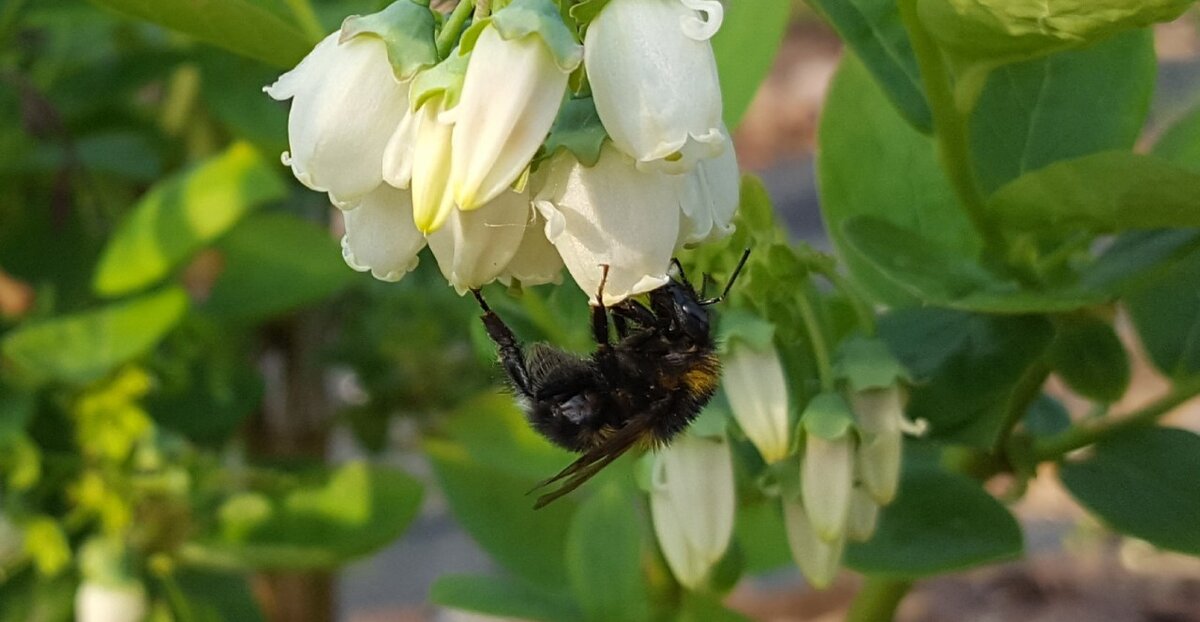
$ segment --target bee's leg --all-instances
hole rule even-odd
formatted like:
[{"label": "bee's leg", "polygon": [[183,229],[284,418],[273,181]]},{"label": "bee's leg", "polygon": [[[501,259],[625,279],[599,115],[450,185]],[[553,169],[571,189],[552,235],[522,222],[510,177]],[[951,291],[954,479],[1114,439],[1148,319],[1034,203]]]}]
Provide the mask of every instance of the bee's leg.
[{"label": "bee's leg", "polygon": [[604,305],[603,298],[604,289],[609,271],[609,266],[606,264],[602,266],[602,277],[598,289],[596,297],[597,303],[592,309],[592,326],[594,339],[599,346],[605,347],[609,345],[610,341],[607,309]]},{"label": "bee's leg", "polygon": [[634,326],[651,327],[657,323],[657,319],[651,311],[640,303],[634,300],[627,299],[609,309],[612,315],[617,331],[618,337],[622,339],[628,335],[628,324],[633,324]]},{"label": "bee's leg", "polygon": [[479,289],[472,289],[472,293],[478,302],[484,313],[481,319],[490,338],[497,346],[500,360],[516,390],[526,397],[531,398],[532,392],[523,352],[514,334],[498,315],[493,312],[484,300]]}]

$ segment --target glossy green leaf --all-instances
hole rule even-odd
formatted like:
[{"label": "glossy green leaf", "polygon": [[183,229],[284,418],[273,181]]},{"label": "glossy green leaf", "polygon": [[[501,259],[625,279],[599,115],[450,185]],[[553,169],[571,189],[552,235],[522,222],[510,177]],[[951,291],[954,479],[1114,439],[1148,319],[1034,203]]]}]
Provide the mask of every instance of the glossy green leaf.
[{"label": "glossy green leaf", "polygon": [[1157,229],[1128,231],[1117,237],[1092,264],[1083,269],[1080,279],[1080,286],[1089,291],[1106,292],[1114,298],[1141,288],[1161,276],[1200,247],[1200,229]]},{"label": "glossy green leaf", "polygon": [[1124,394],[1129,385],[1131,374],[1129,358],[1123,345],[1110,324],[1090,315],[1078,314],[1061,318],[1057,324],[1057,334],[1047,353],[1047,359],[1051,366],[1072,389],[1081,395],[1105,403],[1115,402]]},{"label": "glossy green leaf", "polygon": [[906,413],[911,419],[926,419],[930,425],[930,437],[990,448],[994,445],[1007,415],[1016,385],[1026,370],[1038,360],[1053,339],[1053,329],[1049,321],[1039,316],[995,316],[936,309],[907,309],[894,312],[882,318],[879,327],[880,335],[912,374],[914,380]]},{"label": "glossy green leaf", "polygon": [[181,553],[187,563],[203,567],[247,569],[286,569],[329,568],[372,552],[392,542],[402,534],[416,514],[422,495],[421,484],[401,471],[369,466],[362,462],[350,462],[330,471],[319,472],[283,494],[267,493],[260,497],[267,500],[262,512],[249,525],[232,524],[240,515],[222,515],[221,533],[205,535],[183,546]]},{"label": "glossy green leaf", "polygon": [[1111,527],[1123,533],[1146,540],[1159,547],[1195,555],[1200,553],[1200,486],[1200,436],[1186,430],[1152,427],[1112,437],[1096,445],[1092,453],[1080,460],[1062,463],[1059,476],[1073,496]]},{"label": "glossy green leaf", "polygon": [[895,306],[910,306],[918,303],[916,297],[864,258],[849,251],[849,243],[843,231],[843,223],[854,216],[872,216],[909,229],[947,249],[956,257],[971,258],[979,254],[981,243],[959,206],[952,190],[936,159],[932,140],[911,127],[896,111],[856,57],[848,53],[834,78],[820,123],[817,168],[822,212],[828,233],[854,278],[878,301]]},{"label": "glossy green leaf", "polygon": [[992,313],[1006,314],[1067,311],[1102,303],[1109,297],[1106,292],[1086,290],[1080,287],[1037,290],[1023,288],[1018,282],[993,275],[981,266],[920,235],[879,218],[859,216],[847,220],[842,228],[849,257],[858,257],[902,289],[926,305]]},{"label": "glossy green leaf", "polygon": [[977,178],[987,194],[1025,173],[1059,161],[1107,150],[1132,148],[1145,120],[1154,86],[1155,58],[1152,33],[1141,30],[1124,34],[1083,49],[1067,51],[999,68],[991,73],[970,120],[971,147]]},{"label": "glossy green leaf", "polygon": [[1194,172],[1200,173],[1200,106],[1197,106],[1170,126],[1154,145],[1153,154]]},{"label": "glossy green leaf", "polygon": [[90,0],[96,4],[110,8],[124,14],[158,24],[194,37],[200,40],[281,68],[289,68],[297,64],[317,41],[311,40],[293,23],[264,7],[263,3],[246,0],[209,0],[199,3],[188,0]]},{"label": "glossy green leaf", "polygon": [[324,300],[355,282],[357,275],[344,264],[338,245],[325,228],[285,213],[258,214],[239,224],[219,245],[225,256],[225,265],[204,306],[205,310],[223,319],[245,322],[253,322]]},{"label": "glossy green leaf", "polygon": [[1101,232],[1174,227],[1200,227],[1200,174],[1155,157],[1114,150],[1060,162],[1022,176],[1000,188],[988,201],[988,210],[1006,226],[1023,230],[1042,230],[1047,228]]},{"label": "glossy green leaf", "polygon": [[263,622],[265,618],[256,601],[247,577],[233,574],[197,571],[188,569],[176,574],[173,578],[184,595],[188,598],[193,614],[199,614],[200,620],[207,622],[233,621],[244,622]]},{"label": "glossy green leaf", "polygon": [[650,605],[641,566],[641,518],[636,510],[635,500],[611,481],[582,503],[572,520],[567,537],[566,564],[570,585],[588,620],[645,620],[650,618]]},{"label": "glossy green leaf", "polygon": [[711,41],[716,60],[723,101],[723,119],[730,129],[736,128],[772,66],[783,39],[789,20],[791,4],[788,0],[757,0],[753,3],[739,2],[725,4],[724,19],[720,28]]},{"label": "glossy green leaf", "polygon": [[542,622],[574,622],[584,618],[575,604],[560,591],[538,589],[527,584],[510,578],[454,575],[446,575],[438,578],[431,588],[429,596],[430,601],[441,606],[503,618],[509,618]]},{"label": "glossy green leaf", "polygon": [[1154,280],[1131,292],[1125,301],[1133,322],[1150,357],[1156,367],[1169,376],[1178,377],[1200,372],[1200,270],[1200,250],[1194,250],[1188,256],[1168,270],[1161,278]]},{"label": "glossy green leaf", "polygon": [[901,115],[918,130],[928,133],[932,130],[932,116],[925,96],[916,58],[899,13],[898,4],[895,0],[814,0],[813,4],[827,19],[847,46],[852,49]]},{"label": "glossy green leaf", "polygon": [[569,582],[565,561],[568,527],[576,506],[576,496],[569,495],[539,510],[532,509],[536,497],[526,494],[536,483],[556,473],[571,461],[570,454],[554,448],[532,431],[509,395],[487,395],[465,405],[445,422],[444,434],[426,439],[425,448],[433,463],[434,471],[452,509],[465,530],[500,564],[519,577],[541,587],[565,588]]},{"label": "glossy green leaf", "polygon": [[0,352],[36,379],[83,383],[99,378],[117,366],[147,353],[179,322],[188,307],[187,295],[180,287],[169,288],[88,311],[26,324],[8,333],[0,343]]},{"label": "glossy green leaf", "polygon": [[865,574],[902,578],[916,578],[958,570],[1012,558],[1021,554],[1023,546],[1021,530],[1012,514],[974,482],[962,476],[910,463],[906,464],[896,501],[881,509],[875,534],[869,542],[848,544],[845,556],[846,565]]},{"label": "glossy green leaf", "polygon": [[999,62],[1028,59],[1062,49],[1084,45],[1120,32],[1176,19],[1194,0],[1090,0],[1083,4],[1076,0],[1009,0],[1001,3],[988,0],[917,0],[918,11],[922,22],[940,44],[952,54],[961,58]]},{"label": "glossy green leaf", "polygon": [[201,247],[227,231],[248,211],[263,203],[283,197],[285,188],[277,173],[254,149],[245,144],[235,144],[220,155],[156,184],[137,204],[110,240],[97,266],[93,281],[94,291],[107,296],[120,295],[152,285],[166,276],[177,265]]}]

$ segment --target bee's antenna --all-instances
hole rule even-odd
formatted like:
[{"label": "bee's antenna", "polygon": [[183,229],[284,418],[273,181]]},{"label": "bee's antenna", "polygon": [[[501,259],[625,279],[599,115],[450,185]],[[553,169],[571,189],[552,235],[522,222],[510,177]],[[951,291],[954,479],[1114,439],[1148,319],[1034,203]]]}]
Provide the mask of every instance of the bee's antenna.
[{"label": "bee's antenna", "polygon": [[710,274],[704,272],[702,279],[701,289],[699,295],[701,300],[705,299],[707,289],[710,283],[714,281]]},{"label": "bee's antenna", "polygon": [[736,281],[748,259],[751,248],[746,248],[743,253],[735,269],[731,275],[721,295],[715,298],[709,299],[703,299],[698,303],[705,306],[718,303],[724,300],[731,290],[732,286]]}]

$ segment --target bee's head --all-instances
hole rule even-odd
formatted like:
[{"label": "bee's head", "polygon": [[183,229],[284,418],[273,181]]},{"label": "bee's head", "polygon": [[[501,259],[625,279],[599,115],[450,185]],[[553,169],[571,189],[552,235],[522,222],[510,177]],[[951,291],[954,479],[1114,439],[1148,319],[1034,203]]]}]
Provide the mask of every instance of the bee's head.
[{"label": "bee's head", "polygon": [[659,318],[669,318],[670,326],[694,341],[705,342],[711,339],[710,333],[711,321],[708,311],[692,287],[688,282],[672,278],[667,284],[653,291],[651,295],[651,305]]}]

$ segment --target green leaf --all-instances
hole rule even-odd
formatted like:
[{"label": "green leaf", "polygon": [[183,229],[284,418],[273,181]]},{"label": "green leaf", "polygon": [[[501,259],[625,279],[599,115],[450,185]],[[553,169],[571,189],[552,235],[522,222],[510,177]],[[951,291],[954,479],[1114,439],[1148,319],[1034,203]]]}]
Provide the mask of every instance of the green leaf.
[{"label": "green leaf", "polygon": [[204,572],[186,569],[172,576],[192,606],[198,606],[207,619],[215,621],[263,622],[265,618],[256,601],[246,577],[232,574]]},{"label": "green leaf", "polygon": [[96,4],[113,9],[124,14],[152,22],[194,37],[198,39],[281,68],[288,68],[297,64],[316,42],[311,40],[294,24],[262,6],[261,2],[246,0],[206,0],[200,3],[189,0],[91,0]]},{"label": "green leaf", "polygon": [[1154,145],[1153,154],[1194,172],[1200,173],[1200,106],[1197,106],[1170,126]]},{"label": "green leaf", "polygon": [[420,71],[438,63],[438,52],[435,40],[436,18],[427,1],[423,4],[417,0],[401,0],[392,3],[382,10],[365,16],[352,15],[343,22],[339,42],[344,42],[361,35],[374,36],[385,44],[389,61],[396,79],[402,81],[410,80]]},{"label": "green leaf", "polygon": [[567,586],[565,556],[570,518],[576,508],[575,496],[567,496],[539,510],[533,510],[534,498],[526,494],[536,483],[556,473],[570,462],[570,455],[553,447],[531,430],[510,396],[490,394],[465,405],[445,422],[444,436],[426,439],[424,448],[432,461],[435,473],[455,516],[476,541],[500,564],[521,578],[541,587],[560,589]]},{"label": "green leaf", "polygon": [[1081,460],[1064,462],[1060,467],[1060,477],[1072,495],[1091,511],[1116,530],[1146,540],[1159,547],[1200,556],[1200,530],[1195,529],[1200,522],[1200,480],[1195,475],[1200,472],[1200,436],[1186,430],[1152,427],[1110,438],[1097,444],[1090,455]]},{"label": "green leaf", "polygon": [[[189,564],[220,569],[290,569],[329,568],[375,551],[392,542],[404,532],[418,510],[422,494],[421,484],[401,471],[369,466],[362,462],[349,462],[333,470],[314,472],[292,490],[269,497],[269,513],[246,525],[227,525],[218,533],[205,535],[183,546],[181,554]],[[241,514],[225,514],[221,522],[240,520]]]},{"label": "green leaf", "polygon": [[848,252],[850,245],[844,233],[843,223],[852,217],[867,215],[910,229],[960,257],[976,257],[982,245],[959,206],[952,190],[936,159],[932,140],[911,127],[896,111],[856,57],[848,53],[834,78],[819,127],[817,169],[822,212],[828,233],[854,278],[877,301],[894,306],[913,306],[919,300],[861,256]]},{"label": "green leaf", "polygon": [[1053,338],[1054,331],[1050,322],[1040,316],[995,316],[936,309],[905,309],[882,317],[879,327],[880,335],[914,377],[906,414],[913,419],[927,419],[932,438],[991,448],[995,443],[1008,411],[1015,387],[1026,370],[1038,360]]},{"label": "green leaf", "polygon": [[4,447],[10,442],[23,435],[26,426],[35,413],[36,400],[33,394],[2,384],[0,384],[0,447]]},{"label": "green leaf", "polygon": [[224,252],[225,266],[204,306],[205,310],[225,320],[245,322],[254,322],[324,300],[355,282],[356,274],[346,267],[337,244],[326,229],[286,213],[259,214],[247,219],[232,230],[219,246]]},{"label": "green leaf", "polygon": [[1156,367],[1168,376],[1181,377],[1200,372],[1200,289],[1196,288],[1200,280],[1200,250],[1193,250],[1186,258],[1171,268],[1160,278],[1146,284],[1130,293],[1125,301],[1132,320],[1151,359]]},{"label": "green leaf", "polygon": [[1057,289],[1037,290],[1025,289],[1016,280],[999,278],[977,264],[927,238],[882,219],[868,216],[857,216],[844,222],[843,231],[850,257],[858,257],[902,289],[926,305],[992,313],[1010,314],[1069,311],[1106,302],[1107,293],[1068,286]]},{"label": "green leaf", "polygon": [[[182,434],[192,442],[217,447],[228,441],[242,423],[260,404],[264,391],[264,383],[258,371],[249,363],[249,359],[239,360],[233,357],[206,356],[187,366],[182,378],[166,378],[160,381],[160,387],[145,398],[146,407],[158,424]],[[229,335],[233,340],[240,335]]]},{"label": "green leaf", "polygon": [[955,57],[997,63],[1027,59],[1059,50],[1089,44],[1119,32],[1176,19],[1194,0],[1090,0],[1083,4],[1075,0],[1009,0],[1003,3],[986,0],[917,0],[918,11],[922,22],[943,47]]},{"label": "green leaf", "polygon": [[429,600],[437,605],[491,616],[545,622],[572,622],[582,619],[582,613],[561,591],[537,589],[525,583],[508,578],[454,575],[445,575],[438,578],[430,589]]},{"label": "green leaf", "polygon": [[1145,119],[1154,85],[1156,63],[1151,32],[1140,30],[1121,35],[1084,49],[1066,51],[1029,61],[1007,65],[991,73],[971,118],[971,147],[977,178],[986,194],[1020,176],[1058,161],[1107,150],[1132,148]]},{"label": "green leaf", "polygon": [[881,510],[876,531],[870,542],[848,544],[845,557],[845,565],[866,574],[900,578],[916,578],[969,568],[1019,556],[1023,547],[1021,531],[1014,517],[976,483],[962,476],[908,463],[902,477],[896,501]]},{"label": "green leaf", "polygon": [[1001,187],[988,201],[988,210],[1004,225],[1017,229],[1035,231],[1047,229],[1105,232],[1173,227],[1200,227],[1200,174],[1156,157],[1123,152],[1104,152],[1054,164],[1023,176]]},{"label": "green leaf", "polygon": [[1057,325],[1057,334],[1047,354],[1049,364],[1071,388],[1081,395],[1105,403],[1115,402],[1124,394],[1129,385],[1131,374],[1130,363],[1124,347],[1109,323],[1087,314],[1077,314],[1067,317],[1061,317]]},{"label": "green leaf", "polygon": [[705,594],[685,591],[681,596],[681,603],[676,622],[749,622],[750,619],[739,613],[726,608],[717,597],[711,594]]},{"label": "green leaf", "polygon": [[636,510],[635,500],[618,486],[610,482],[581,504],[572,520],[567,537],[566,563],[570,585],[588,620],[647,620],[650,616],[650,605],[641,568],[641,519]]},{"label": "green leaf", "polygon": [[269,97],[263,97],[262,86],[273,83],[278,73],[252,60],[228,54],[215,48],[196,53],[203,84],[200,94],[207,109],[234,137],[251,143],[263,154],[279,154],[288,150],[287,129],[288,109]]},{"label": "green leaf", "polygon": [[711,40],[717,67],[723,101],[723,118],[726,125],[733,130],[741,120],[775,60],[789,22],[791,3],[787,0],[759,0],[752,3],[743,2],[725,3],[723,23]]},{"label": "green leaf", "polygon": [[7,334],[0,343],[0,351],[36,379],[83,383],[99,378],[117,366],[147,353],[180,321],[188,307],[188,296],[178,286],[165,289],[92,310],[23,325]]},{"label": "green leaf", "polygon": [[1069,413],[1059,401],[1044,394],[1040,394],[1031,405],[1024,419],[1024,425],[1026,430],[1035,436],[1044,437],[1061,433],[1069,428],[1071,421]]},{"label": "green leaf", "polygon": [[[771,500],[739,506],[735,525],[735,539],[744,557],[745,571],[749,574],[763,574],[792,563],[781,511],[777,502]],[[799,479],[799,468],[795,468],[794,478]]]},{"label": "green leaf", "polygon": [[924,133],[932,132],[932,114],[925,96],[916,58],[899,13],[898,4],[895,0],[815,0],[811,3],[824,15],[846,44],[862,62],[900,114],[915,128]]},{"label": "green leaf", "polygon": [[141,289],[160,281],[179,263],[226,231],[248,211],[262,203],[283,197],[285,188],[276,172],[248,144],[234,144],[222,154],[155,185],[135,206],[108,243],[98,264],[93,281],[94,291],[105,296],[116,296]]},{"label": "green leaf", "polygon": [[544,158],[548,159],[561,149],[566,149],[584,166],[594,166],[599,159],[602,143],[608,137],[595,108],[593,97],[570,98],[565,101],[560,109],[544,145]]},{"label": "green leaf", "polygon": [[1088,291],[1106,292],[1115,299],[1142,287],[1164,274],[1200,247],[1200,229],[1160,229],[1156,230],[1134,230],[1122,234],[1091,264],[1082,270],[1080,286]]}]

